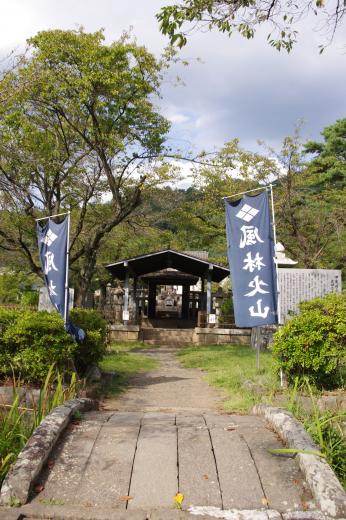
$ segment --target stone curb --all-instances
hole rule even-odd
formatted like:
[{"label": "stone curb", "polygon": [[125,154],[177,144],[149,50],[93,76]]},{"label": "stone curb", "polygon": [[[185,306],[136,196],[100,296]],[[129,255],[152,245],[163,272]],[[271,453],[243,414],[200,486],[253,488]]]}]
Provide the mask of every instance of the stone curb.
[{"label": "stone curb", "polygon": [[10,470],[3,482],[0,493],[0,505],[25,504],[28,499],[30,490],[33,483],[39,474],[51,451],[58,439],[61,433],[69,422],[72,415],[77,411],[85,411],[96,408],[96,402],[90,399],[84,398],[67,401],[62,405],[54,408],[52,412],[46,416],[42,422],[36,429],[19,455],[15,463]]},{"label": "stone curb", "polygon": [[[333,518],[346,519],[346,494],[335,474],[331,468],[324,459],[314,455],[303,453],[297,453],[297,459],[301,470],[311,490],[319,509],[325,514]],[[289,448],[304,450],[310,450],[319,451],[319,449],[306,431],[301,423],[297,420],[288,412],[282,409],[264,405],[255,405],[252,412],[257,415],[263,415],[273,428],[281,437],[286,443]]]}]

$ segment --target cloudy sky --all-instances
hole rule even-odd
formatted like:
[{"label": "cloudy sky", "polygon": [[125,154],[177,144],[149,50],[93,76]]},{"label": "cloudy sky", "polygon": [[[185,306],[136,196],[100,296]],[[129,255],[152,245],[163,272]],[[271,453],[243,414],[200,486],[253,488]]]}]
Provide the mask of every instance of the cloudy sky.
[{"label": "cloudy sky", "polygon": [[[213,150],[234,137],[239,137],[243,148],[257,150],[256,140],[260,139],[279,149],[283,137],[292,132],[295,124],[301,117],[305,122],[303,133],[306,138],[317,138],[323,127],[346,115],[346,58],[345,43],[340,34],[333,46],[320,56],[318,52],[318,35],[311,29],[311,20],[304,20],[300,26],[301,34],[299,43],[290,55],[271,49],[265,42],[266,31],[250,42],[236,36],[230,39],[216,32],[193,35],[187,47],[181,51],[181,57],[190,61],[189,67],[176,66],[171,70],[162,90],[161,110],[172,122],[171,139],[173,145],[185,148]],[[144,44],[158,56],[168,42],[159,32],[155,14],[169,0],[1,0],[0,37],[0,55],[4,56],[12,49],[21,50],[26,38],[41,30],[53,28],[74,29],[81,25],[88,31],[104,28],[108,42],[117,39],[122,32],[131,28],[139,43]],[[178,74],[184,82],[184,86],[175,86],[174,78]]]}]

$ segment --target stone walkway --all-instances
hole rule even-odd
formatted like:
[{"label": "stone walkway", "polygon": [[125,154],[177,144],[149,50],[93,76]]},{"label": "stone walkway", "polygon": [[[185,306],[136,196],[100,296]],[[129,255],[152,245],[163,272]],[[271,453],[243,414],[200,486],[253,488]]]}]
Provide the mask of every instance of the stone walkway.
[{"label": "stone walkway", "polygon": [[[314,507],[294,458],[271,455],[268,450],[282,446],[276,435],[269,430],[261,417],[222,414],[222,395],[208,386],[199,370],[182,368],[176,360],[174,349],[163,347],[149,353],[161,362],[157,370],[142,374],[133,379],[131,389],[120,398],[105,401],[103,411],[87,413],[80,422],[70,425],[52,455],[38,483],[45,488],[25,507],[30,518],[61,518],[144,519],[197,518],[193,513],[205,518],[272,520],[282,518],[281,513]],[[191,514],[174,511],[174,497],[178,492],[185,496],[181,508]],[[232,516],[230,510],[248,510],[248,515],[233,511]]]}]

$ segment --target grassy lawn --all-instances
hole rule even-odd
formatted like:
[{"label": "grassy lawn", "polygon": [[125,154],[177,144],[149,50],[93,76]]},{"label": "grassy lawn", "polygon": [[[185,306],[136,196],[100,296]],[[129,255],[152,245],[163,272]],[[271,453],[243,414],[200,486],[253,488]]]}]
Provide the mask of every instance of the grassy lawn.
[{"label": "grassy lawn", "polygon": [[136,350],[141,349],[152,349],[159,348],[159,346],[157,345],[152,345],[139,341],[114,341],[108,346],[107,350],[110,352],[120,352]]},{"label": "grassy lawn", "polygon": [[150,357],[139,353],[134,353],[130,351],[134,349],[142,348],[137,342],[136,346],[125,342],[119,342],[110,346],[106,355],[103,360],[99,363],[100,368],[105,371],[114,373],[114,377],[105,379],[101,384],[100,393],[105,396],[115,396],[127,389],[130,377],[142,371],[148,371],[157,368],[158,362]]},{"label": "grassy lawn", "polygon": [[227,411],[238,412],[248,412],[254,404],[264,401],[268,403],[279,388],[279,383],[272,370],[272,363],[271,354],[267,352],[260,353],[260,371],[256,367],[256,352],[248,346],[226,344],[228,345],[211,345],[185,348],[180,350],[178,354],[180,362],[185,366],[191,368],[199,368],[206,371],[206,379],[210,385],[221,388],[225,391],[227,396],[224,406]]}]

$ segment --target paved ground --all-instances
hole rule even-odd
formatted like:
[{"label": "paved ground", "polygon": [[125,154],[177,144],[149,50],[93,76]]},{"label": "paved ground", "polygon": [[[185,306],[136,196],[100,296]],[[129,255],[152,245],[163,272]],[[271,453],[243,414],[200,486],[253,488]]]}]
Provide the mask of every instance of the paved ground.
[{"label": "paved ground", "polygon": [[181,368],[174,356],[174,348],[162,348],[150,353],[161,361],[160,369],[135,377],[130,390],[119,399],[105,401],[103,411],[87,413],[79,423],[70,425],[53,453],[38,483],[45,487],[33,500],[28,509],[35,518],[49,518],[48,512],[56,511],[56,518],[98,518],[96,512],[102,518],[164,519],[181,517],[179,512],[174,510],[174,497],[178,492],[184,495],[182,509],[197,513],[208,513],[218,518],[234,518],[221,515],[223,510],[263,510],[260,517],[251,514],[247,518],[281,518],[268,510],[283,512],[313,508],[313,504],[294,459],[270,454],[268,450],[282,446],[275,434],[267,428],[263,419],[259,417],[221,414],[222,396],[204,382],[200,371]]},{"label": "paved ground", "polygon": [[104,402],[104,408],[110,410],[133,411],[145,412],[149,411],[181,413],[188,412],[194,412],[198,413],[209,412],[217,413],[222,412],[222,394],[213,388],[209,387],[205,382],[201,371],[196,369],[189,369],[183,368],[176,358],[176,348],[170,347],[162,347],[149,350],[145,349],[144,354],[152,357],[159,361],[159,368],[153,371],[138,375],[131,380],[131,389],[119,399],[109,399]]}]

